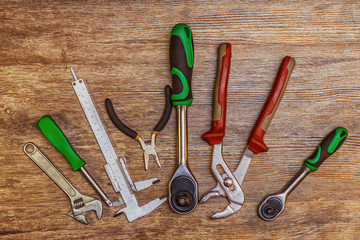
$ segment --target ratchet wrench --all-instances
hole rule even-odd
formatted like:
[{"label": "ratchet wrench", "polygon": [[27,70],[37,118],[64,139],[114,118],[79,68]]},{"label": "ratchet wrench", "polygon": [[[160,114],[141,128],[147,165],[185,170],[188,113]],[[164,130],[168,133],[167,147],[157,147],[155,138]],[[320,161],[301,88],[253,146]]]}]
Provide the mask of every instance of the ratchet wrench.
[{"label": "ratchet wrench", "polygon": [[287,197],[289,193],[295,189],[296,187],[309,173],[317,171],[319,167],[324,161],[338,150],[345,140],[348,134],[347,130],[342,127],[338,127],[330,133],[323,140],[317,148],[315,152],[304,162],[304,166],[296,176],[281,193],[274,195],[268,196],[262,203],[259,207],[258,211],[259,215],[262,219],[267,221],[271,221],[277,218],[283,211],[285,207],[285,202]]},{"label": "ratchet wrench", "polygon": [[191,105],[193,100],[191,88],[191,80],[194,61],[194,54],[192,33],[190,28],[188,25],[180,23],[174,26],[171,33],[170,48],[170,56],[171,72],[173,84],[173,92],[171,96],[172,104],[176,106],[177,116],[177,158],[179,167],[178,167],[169,184],[169,203],[171,207],[176,213],[185,214],[192,212],[196,208],[198,200],[198,188],[196,179],[193,176],[188,168],[187,163],[187,107]]}]

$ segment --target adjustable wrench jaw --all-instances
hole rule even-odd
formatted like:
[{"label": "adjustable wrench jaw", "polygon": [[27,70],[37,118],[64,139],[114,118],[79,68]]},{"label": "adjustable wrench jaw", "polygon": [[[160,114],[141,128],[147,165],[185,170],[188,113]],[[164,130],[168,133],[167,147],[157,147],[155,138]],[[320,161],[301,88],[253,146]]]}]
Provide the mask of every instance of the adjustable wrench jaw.
[{"label": "adjustable wrench jaw", "polygon": [[85,213],[89,211],[95,211],[96,214],[98,219],[100,219],[102,215],[102,205],[100,201],[92,197],[84,195],[78,192],[74,197],[70,197],[71,204],[72,206],[72,210],[67,214],[70,216],[74,218],[80,222],[84,224],[88,224],[87,219],[86,221]]}]

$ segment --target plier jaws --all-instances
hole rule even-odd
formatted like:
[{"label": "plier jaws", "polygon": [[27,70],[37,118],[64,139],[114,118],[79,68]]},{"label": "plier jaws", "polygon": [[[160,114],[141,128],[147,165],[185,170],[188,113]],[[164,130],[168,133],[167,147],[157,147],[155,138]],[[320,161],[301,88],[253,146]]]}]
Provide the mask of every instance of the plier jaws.
[{"label": "plier jaws", "polygon": [[244,202],[244,194],[240,185],[235,177],[226,164],[222,157],[222,144],[214,144],[213,147],[212,168],[212,172],[218,182],[217,186],[210,191],[201,199],[200,203],[206,202],[209,198],[219,196],[225,196],[229,199],[230,203],[225,210],[219,213],[213,214],[212,218],[216,219],[225,217],[230,215],[234,213],[240,209]]},{"label": "plier jaws", "polygon": [[139,136],[137,140],[138,140],[143,150],[144,156],[144,161],[145,169],[148,170],[148,168],[149,156],[152,155],[156,161],[158,167],[162,167],[161,166],[158,155],[156,149],[155,143],[155,139],[157,134],[156,132],[154,133],[153,131],[151,138],[151,144],[147,145],[140,135]]}]

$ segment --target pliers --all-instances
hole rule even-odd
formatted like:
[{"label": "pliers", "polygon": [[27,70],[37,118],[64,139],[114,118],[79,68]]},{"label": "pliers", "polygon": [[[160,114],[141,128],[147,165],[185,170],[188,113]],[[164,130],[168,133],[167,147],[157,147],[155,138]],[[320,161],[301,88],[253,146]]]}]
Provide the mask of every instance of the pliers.
[{"label": "pliers", "polygon": [[155,127],[152,132],[151,139],[151,144],[146,144],[140,134],[130,128],[123,123],[119,118],[115,112],[113,105],[110,99],[106,98],[105,104],[107,112],[111,120],[118,129],[125,134],[139,142],[143,150],[144,154],[144,159],[145,169],[148,170],[149,155],[153,155],[159,167],[161,166],[158,155],[156,149],[155,142],[157,134],[164,128],[168,121],[170,117],[172,108],[171,99],[171,88],[168,84],[165,88],[165,94],[166,102],[164,111],[162,116],[158,123]]},{"label": "pliers", "polygon": [[[268,147],[264,144],[264,136],[280,102],[286,88],[289,79],[295,65],[295,60],[287,55],[283,60],[278,73],[270,95],[253,129],[248,142],[248,145],[245,150],[238,166],[234,172],[230,173],[225,163],[214,165],[215,153],[215,144],[220,143],[221,145],[222,137],[218,142],[212,143],[208,140],[208,134],[212,132],[216,133],[215,130],[219,130],[220,137],[224,132],[224,128],[222,131],[221,126],[225,126],[225,116],[222,117],[223,123],[220,125],[221,121],[213,121],[213,127],[211,131],[203,135],[203,138],[209,141],[209,143],[214,145],[213,164],[213,172],[218,182],[215,188],[211,190],[201,199],[200,203],[203,203],[211,197],[220,196],[224,196],[228,197],[230,204],[223,211],[212,216],[214,219],[226,217],[238,211],[242,206],[244,202],[244,194],[241,188],[237,187],[239,183],[240,187],[242,183],[252,158],[254,154],[268,151]],[[217,100],[215,98],[213,102],[221,106],[221,115],[225,114],[223,109],[226,103],[226,98],[223,104],[220,102],[221,98],[219,96]],[[223,76],[223,69],[217,75]],[[219,95],[221,94],[219,88]],[[214,110],[214,117],[216,113]]]}]

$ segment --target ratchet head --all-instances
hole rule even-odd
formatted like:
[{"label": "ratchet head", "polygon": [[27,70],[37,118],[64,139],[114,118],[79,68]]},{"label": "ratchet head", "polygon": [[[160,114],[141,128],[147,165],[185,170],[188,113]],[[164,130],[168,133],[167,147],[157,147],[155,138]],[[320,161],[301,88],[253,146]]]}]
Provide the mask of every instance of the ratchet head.
[{"label": "ratchet head", "polygon": [[174,175],[169,185],[169,203],[172,209],[177,213],[182,214],[186,214],[192,212],[196,208],[198,200],[198,190],[197,183],[195,179],[190,172],[184,165],[180,165]]},{"label": "ratchet head", "polygon": [[259,207],[258,211],[259,215],[262,219],[267,221],[271,221],[277,218],[283,211],[285,207],[286,194],[282,193],[281,194],[273,195],[267,197],[262,203]]},{"label": "ratchet head", "polygon": [[102,214],[102,205],[100,201],[92,197],[81,194],[77,194],[75,199],[74,197],[71,202],[72,206],[73,209],[67,214],[72,217],[84,224],[88,224],[87,219],[86,221],[85,213],[89,211],[95,211],[98,218],[99,219],[101,218]]}]

